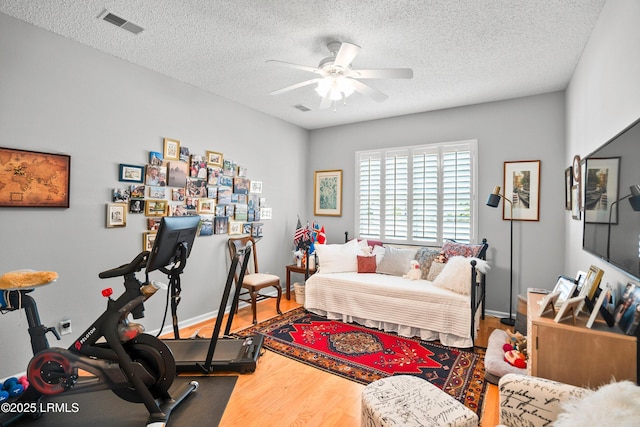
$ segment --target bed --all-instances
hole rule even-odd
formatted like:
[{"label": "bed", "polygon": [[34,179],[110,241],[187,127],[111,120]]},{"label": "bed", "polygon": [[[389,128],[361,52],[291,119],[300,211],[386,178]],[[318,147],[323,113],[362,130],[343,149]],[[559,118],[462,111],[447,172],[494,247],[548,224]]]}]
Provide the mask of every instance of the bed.
[{"label": "bed", "polygon": [[[435,255],[440,251],[454,248],[453,255],[440,274],[432,281],[426,279],[433,260],[428,266],[422,265],[424,277],[419,280],[410,280],[399,274],[382,273],[382,262],[378,261],[375,272],[357,272],[363,269],[343,266],[336,268],[330,256],[324,259],[329,268],[323,268],[323,249],[318,250],[319,261],[318,272],[307,279],[305,289],[305,309],[328,318],[357,323],[361,325],[429,341],[437,340],[447,346],[462,348],[473,347],[480,318],[484,318],[485,274],[488,267],[485,259],[488,246],[486,239],[479,245],[465,245],[452,242],[441,248],[432,248],[428,251],[416,251],[418,257],[427,252]],[[452,277],[448,269],[458,269],[456,279],[460,282],[455,293],[445,282]],[[352,255],[346,248],[337,254],[343,264]],[[386,248],[382,260],[393,252]],[[401,264],[396,271],[408,270]],[[409,258],[410,253],[404,255]],[[453,266],[455,260],[457,267]]]}]

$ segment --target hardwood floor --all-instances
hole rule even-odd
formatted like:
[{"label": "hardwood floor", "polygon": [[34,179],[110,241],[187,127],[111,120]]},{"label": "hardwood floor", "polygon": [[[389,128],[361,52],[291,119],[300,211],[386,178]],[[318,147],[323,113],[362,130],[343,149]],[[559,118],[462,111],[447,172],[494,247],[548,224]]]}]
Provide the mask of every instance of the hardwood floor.
[{"label": "hardwood floor", "polygon": [[[225,427],[281,426],[328,427],[356,427],[360,425],[360,396],[364,385],[330,374],[266,350],[259,360],[256,372],[239,375],[235,388],[222,418],[220,426]],[[498,423],[498,391],[496,386],[488,384],[480,427],[495,427]],[[480,333],[475,345],[486,347],[488,337],[494,329],[503,327],[497,318],[487,317],[480,325]],[[232,323],[232,331],[243,329],[253,324],[249,306],[239,310]],[[213,320],[180,331],[182,336],[189,337],[198,329],[200,336],[210,337],[213,331]],[[275,300],[268,300],[258,304],[258,322],[275,316]],[[299,306],[292,295],[292,300],[283,299],[281,303],[281,311],[286,312]],[[213,375],[237,375],[236,373],[217,372]]]}]

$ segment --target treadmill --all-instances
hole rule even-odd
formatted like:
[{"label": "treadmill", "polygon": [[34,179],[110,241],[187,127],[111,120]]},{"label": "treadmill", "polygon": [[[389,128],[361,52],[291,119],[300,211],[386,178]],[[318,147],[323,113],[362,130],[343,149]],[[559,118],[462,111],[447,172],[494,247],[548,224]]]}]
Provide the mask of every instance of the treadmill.
[{"label": "treadmill", "polygon": [[180,283],[179,276],[184,267],[184,263],[180,262],[177,269],[167,271],[170,281],[170,292],[174,339],[165,339],[161,340],[172,350],[178,372],[189,372],[200,371],[206,374],[216,371],[232,371],[242,373],[246,373],[255,371],[264,339],[262,335],[254,335],[243,338],[235,338],[229,336],[234,314],[238,305],[241,286],[236,286],[231,307],[223,337],[219,337],[222,326],[225,310],[230,297],[235,275],[239,267],[238,279],[237,283],[242,283],[248,264],[252,248],[250,244],[237,250],[232,260],[211,339],[197,337],[185,339],[180,338],[177,316],[177,308],[180,298]]}]

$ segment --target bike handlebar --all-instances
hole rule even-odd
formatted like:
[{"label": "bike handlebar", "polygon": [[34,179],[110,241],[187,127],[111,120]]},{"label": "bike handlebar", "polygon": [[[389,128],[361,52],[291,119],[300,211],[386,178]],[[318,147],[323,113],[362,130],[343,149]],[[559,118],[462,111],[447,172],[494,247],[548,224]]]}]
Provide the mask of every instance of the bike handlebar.
[{"label": "bike handlebar", "polygon": [[143,251],[134,258],[129,264],[125,264],[121,266],[108,270],[102,272],[98,275],[101,279],[117,277],[122,276],[139,271],[146,266],[148,254],[151,252],[147,251]]}]

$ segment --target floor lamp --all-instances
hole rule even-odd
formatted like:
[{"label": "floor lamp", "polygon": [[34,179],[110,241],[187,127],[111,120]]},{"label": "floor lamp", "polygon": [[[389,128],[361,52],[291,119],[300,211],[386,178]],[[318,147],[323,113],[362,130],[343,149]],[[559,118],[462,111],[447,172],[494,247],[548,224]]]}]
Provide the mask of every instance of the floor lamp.
[{"label": "floor lamp", "polygon": [[503,199],[510,204],[510,217],[509,215],[510,222],[510,282],[509,305],[509,317],[500,319],[501,323],[506,325],[513,326],[516,324],[512,314],[513,292],[513,205],[511,200],[500,194],[501,186],[496,186],[493,192],[489,197],[486,204],[491,207],[495,208],[499,207],[500,199]]}]

